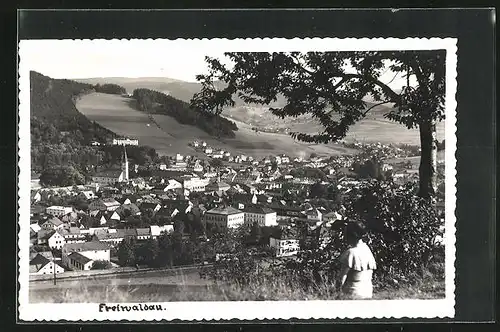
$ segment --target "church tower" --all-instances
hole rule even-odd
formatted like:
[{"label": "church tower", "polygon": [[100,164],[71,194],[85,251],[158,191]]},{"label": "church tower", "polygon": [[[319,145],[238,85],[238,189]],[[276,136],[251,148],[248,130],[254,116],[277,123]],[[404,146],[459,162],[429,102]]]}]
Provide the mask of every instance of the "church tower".
[{"label": "church tower", "polygon": [[128,182],[129,180],[129,166],[127,154],[125,145],[123,145],[124,149],[122,165],[123,176],[123,180],[124,182]]}]

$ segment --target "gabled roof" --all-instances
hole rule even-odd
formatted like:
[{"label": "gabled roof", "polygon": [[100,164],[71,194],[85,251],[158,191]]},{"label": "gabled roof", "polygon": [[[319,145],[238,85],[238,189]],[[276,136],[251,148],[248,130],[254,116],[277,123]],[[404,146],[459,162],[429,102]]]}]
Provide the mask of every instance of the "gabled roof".
[{"label": "gabled roof", "polygon": [[52,217],[50,218],[43,224],[47,223],[51,224],[55,226],[60,226],[63,222],[58,218],[56,217]]},{"label": "gabled roof", "polygon": [[92,260],[85,256],[77,252],[74,252],[67,256],[70,258],[70,259],[78,262],[83,265],[87,264],[88,262],[92,261]]},{"label": "gabled roof", "polygon": [[103,202],[101,203],[103,203],[107,206],[112,206],[121,205],[118,201],[113,198],[104,198],[100,200]]},{"label": "gabled roof", "polygon": [[109,245],[105,243],[98,241],[92,241],[88,242],[80,243],[65,244],[63,248],[66,252],[88,251],[102,250],[106,250],[110,249]]}]

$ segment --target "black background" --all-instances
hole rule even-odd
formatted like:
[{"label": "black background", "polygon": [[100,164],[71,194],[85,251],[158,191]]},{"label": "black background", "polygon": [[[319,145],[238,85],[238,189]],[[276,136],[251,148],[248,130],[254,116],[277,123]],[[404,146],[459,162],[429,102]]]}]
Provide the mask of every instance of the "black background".
[{"label": "black background", "polygon": [[[342,10],[338,11],[320,10],[288,10],[152,11],[24,11],[18,15],[18,39],[154,38],[189,38],[340,37],[397,37],[458,37],[457,142],[457,215],[456,310],[455,322],[487,322],[495,319],[495,203],[493,199],[496,187],[496,119],[494,99],[495,95],[495,31],[491,9],[443,10],[396,10]],[[12,269],[12,273],[1,273],[2,283],[0,306],[8,321],[16,322],[16,299],[17,255],[13,255],[17,242],[16,221],[16,141],[17,97],[3,97],[4,91],[17,92],[15,65],[17,46],[15,38],[6,32],[16,33],[13,24],[16,18],[12,16],[0,23],[9,29],[1,29],[13,44],[9,45],[14,61],[10,59],[1,69],[8,72],[0,76],[0,82],[5,85],[9,82],[14,85],[9,89],[2,89],[2,113],[3,123],[0,143],[2,188],[10,189],[8,199],[6,190],[2,190],[2,247],[5,253],[0,256],[0,272]],[[383,319],[370,327],[378,329],[422,330],[413,325],[386,326]],[[452,324],[445,328],[470,330],[477,327]],[[285,329],[305,328],[305,325],[285,325]],[[207,327],[190,325],[182,328],[198,330]],[[342,325],[345,329],[358,330],[360,326]],[[61,330],[73,329],[75,325],[60,325]],[[229,324],[217,328],[233,329]],[[246,330],[260,327],[245,325]],[[402,322],[413,322],[422,320],[407,319]],[[316,329],[329,327],[315,325]],[[147,329],[160,327],[149,325]]]}]

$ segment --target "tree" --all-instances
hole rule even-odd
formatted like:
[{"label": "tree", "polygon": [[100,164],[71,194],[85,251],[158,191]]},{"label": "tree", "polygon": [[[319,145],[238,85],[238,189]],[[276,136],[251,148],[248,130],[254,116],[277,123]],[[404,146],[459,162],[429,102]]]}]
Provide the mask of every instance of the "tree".
[{"label": "tree", "polygon": [[325,198],[328,196],[328,192],[327,187],[319,182],[317,182],[310,186],[310,192],[309,196],[312,198]]},{"label": "tree", "polygon": [[53,167],[46,169],[41,173],[40,178],[40,183],[44,186],[70,186],[85,183],[85,177],[76,169],[72,166],[61,166],[57,167]]},{"label": "tree", "polygon": [[99,260],[95,260],[91,267],[91,270],[97,270],[110,269],[112,266],[110,262],[109,261]]},{"label": "tree", "polygon": [[[235,106],[233,98],[235,95],[247,103],[269,105],[283,95],[287,103],[282,107],[271,107],[270,112],[282,118],[310,113],[325,129],[319,134],[291,133],[293,137],[306,142],[326,143],[344,138],[350,127],[367,116],[370,111],[383,104],[394,104],[393,108],[383,115],[388,119],[402,124],[409,128],[419,128],[421,151],[419,195],[428,198],[435,194],[436,178],[436,123],[444,119],[445,75],[445,51],[441,50],[432,51],[364,52],[353,51],[349,52],[267,53],[224,53],[232,62],[232,67],[224,65],[217,59],[206,57],[210,72],[205,75],[198,75],[197,79],[202,85],[201,91],[193,96],[191,103],[193,107],[218,114],[227,106]],[[397,74],[404,74],[407,79],[407,86],[400,91],[396,91],[380,78],[388,69]],[[217,88],[214,81],[221,81],[225,83],[225,88]],[[371,97],[376,103],[368,104],[365,100]],[[409,86],[412,79],[417,82],[415,86]]]},{"label": "tree", "polygon": [[213,158],[209,160],[210,166],[211,166],[217,169],[221,168],[223,165],[223,163],[221,159],[219,159]]},{"label": "tree", "polygon": [[118,257],[118,261],[121,266],[132,266],[136,263],[135,250],[135,240],[126,238],[119,244],[118,249],[117,255]]}]

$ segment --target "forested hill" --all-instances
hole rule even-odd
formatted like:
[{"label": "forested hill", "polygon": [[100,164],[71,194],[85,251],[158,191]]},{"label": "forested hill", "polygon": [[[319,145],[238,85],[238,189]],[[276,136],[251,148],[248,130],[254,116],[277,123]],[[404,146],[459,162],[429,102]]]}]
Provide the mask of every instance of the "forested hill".
[{"label": "forested hill", "polygon": [[234,138],[235,133],[238,129],[235,123],[223,117],[198,110],[192,109],[188,103],[165,94],[154,90],[140,88],[134,90],[133,97],[137,103],[137,108],[143,112],[163,114],[174,117],[180,123],[195,126],[203,130],[212,136]]},{"label": "forested hill", "polygon": [[69,135],[77,144],[88,144],[91,140],[104,141],[110,138],[114,135],[112,132],[89,120],[75,108],[75,101],[80,95],[95,91],[93,85],[73,81],[64,79],[53,79],[31,70],[30,75],[30,86],[31,128],[32,144],[47,143],[52,143],[56,144],[61,142],[61,135]]}]

